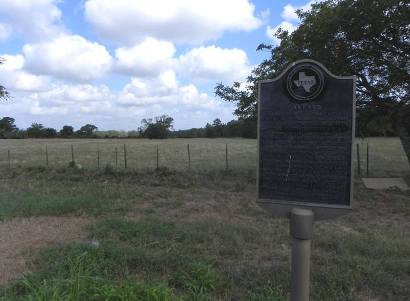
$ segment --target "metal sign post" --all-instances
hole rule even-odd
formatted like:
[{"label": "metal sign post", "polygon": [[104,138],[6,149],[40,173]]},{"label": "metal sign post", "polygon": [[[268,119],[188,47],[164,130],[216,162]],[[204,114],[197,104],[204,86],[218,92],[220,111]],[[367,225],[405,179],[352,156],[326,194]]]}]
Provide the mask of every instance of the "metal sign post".
[{"label": "metal sign post", "polygon": [[312,210],[294,208],[291,212],[290,223],[290,231],[292,238],[291,274],[291,301],[302,301],[309,300],[310,269],[311,251],[311,240],[314,216]]},{"label": "metal sign post", "polygon": [[258,204],[276,217],[290,217],[290,230],[292,236],[291,301],[309,301],[309,279],[312,229],[314,220],[329,219],[348,213],[351,209],[353,164],[352,155],[354,144],[355,96],[355,77],[341,77],[333,75],[321,64],[312,60],[302,60],[292,64],[276,79],[259,82],[258,117],[258,170],[257,174],[258,194]]}]

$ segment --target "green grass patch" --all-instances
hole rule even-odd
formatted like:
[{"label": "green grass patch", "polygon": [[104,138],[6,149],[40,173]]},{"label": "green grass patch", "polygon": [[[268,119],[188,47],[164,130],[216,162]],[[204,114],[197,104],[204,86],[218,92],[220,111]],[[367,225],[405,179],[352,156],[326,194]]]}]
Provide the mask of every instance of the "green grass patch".
[{"label": "green grass patch", "polygon": [[188,267],[184,269],[180,269],[171,276],[171,282],[173,286],[187,293],[191,297],[190,300],[208,300],[210,292],[214,291],[218,285],[218,276],[216,272],[211,265],[204,263],[199,262],[195,262]]},{"label": "green grass patch", "polygon": [[174,293],[172,288],[168,286],[166,282],[121,278],[116,279],[114,271],[125,267],[115,255],[120,255],[118,248],[116,253],[111,249],[97,248],[99,249],[83,246],[74,246],[66,248],[57,248],[46,251],[35,263],[38,271],[16,282],[14,286],[2,293],[0,300],[55,301],[59,300],[80,301],[108,300],[117,301],[125,300],[146,301],[166,301],[181,300]]},{"label": "green grass patch", "polygon": [[124,241],[133,240],[137,240],[140,242],[148,243],[154,240],[163,239],[168,239],[175,231],[175,224],[160,222],[156,220],[149,219],[145,219],[137,222],[123,218],[113,218],[111,219],[107,219],[99,223],[93,227],[93,236],[97,238],[115,238]]},{"label": "green grass patch", "polygon": [[109,300],[116,301],[120,300],[163,301],[214,300],[214,291],[218,285],[217,280],[219,276],[213,268],[205,263],[187,262],[178,269],[174,267],[177,272],[166,275],[159,275],[155,277],[151,274],[145,274],[143,266],[147,259],[142,253],[120,245],[106,243],[97,247],[82,245],[52,248],[44,251],[34,262],[36,268],[35,272],[18,281],[11,287],[1,293],[0,300],[32,300],[38,301],[71,300],[86,301]]},{"label": "green grass patch", "polygon": [[16,217],[21,217],[47,215],[55,215],[80,214],[84,213],[93,214],[99,214],[107,210],[111,207],[109,200],[96,198],[96,196],[80,194],[73,195],[57,194],[47,194],[23,192],[18,192],[16,193],[0,193],[0,219]]}]

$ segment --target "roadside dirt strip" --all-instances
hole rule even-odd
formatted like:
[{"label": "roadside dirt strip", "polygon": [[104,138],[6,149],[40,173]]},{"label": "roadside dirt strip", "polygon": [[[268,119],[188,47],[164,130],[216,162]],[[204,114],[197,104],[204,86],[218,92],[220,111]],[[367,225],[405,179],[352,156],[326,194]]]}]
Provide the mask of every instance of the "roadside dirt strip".
[{"label": "roadside dirt strip", "polygon": [[93,218],[77,217],[32,217],[28,218],[17,218],[10,220],[0,222],[0,286],[28,272],[30,268],[28,264],[29,260],[35,251],[53,244],[64,244],[84,240],[86,235],[83,229],[86,225],[93,223]]}]

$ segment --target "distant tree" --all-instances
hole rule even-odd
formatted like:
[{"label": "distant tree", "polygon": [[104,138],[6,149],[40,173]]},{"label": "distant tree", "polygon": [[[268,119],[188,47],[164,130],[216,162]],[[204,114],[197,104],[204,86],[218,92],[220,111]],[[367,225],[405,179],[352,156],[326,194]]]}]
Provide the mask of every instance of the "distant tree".
[{"label": "distant tree", "polygon": [[15,119],[10,117],[2,117],[4,118],[0,119],[0,138],[6,138],[14,132],[18,131],[18,130],[15,124]]},{"label": "distant tree", "polygon": [[127,136],[129,138],[136,138],[140,137],[140,133],[138,131],[132,130],[130,131],[128,131]]},{"label": "distant tree", "polygon": [[214,129],[212,125],[208,123],[205,126],[205,137],[210,138],[214,138],[215,136]]},{"label": "distant tree", "polygon": [[41,124],[37,123],[33,123],[27,130],[27,136],[30,138],[41,138],[42,136],[42,131],[44,130],[44,126]]},{"label": "distant tree", "polygon": [[41,133],[41,137],[44,138],[56,138],[58,134],[56,129],[52,128],[45,128],[43,129],[42,129]]},{"label": "distant tree", "polygon": [[97,130],[99,128],[94,125],[90,124],[87,124],[83,126],[76,132],[76,136],[80,137],[87,138],[95,137],[95,133]]},{"label": "distant tree", "polygon": [[[8,92],[4,86],[0,85],[0,99],[7,99],[9,97],[9,93]],[[0,58],[0,65],[4,63],[4,59],[2,58]]]},{"label": "distant tree", "polygon": [[143,137],[145,137],[151,139],[163,139],[168,138],[170,130],[171,129],[173,128],[173,118],[166,115],[162,115],[162,116],[155,117],[155,121],[152,119],[144,119],[141,121],[142,125],[143,126],[139,128],[139,130]]},{"label": "distant tree", "polygon": [[213,125],[214,136],[217,137],[223,137],[224,132],[224,128],[225,126],[219,118],[216,118],[213,122],[212,127]]},{"label": "distant tree", "polygon": [[74,133],[74,129],[73,127],[68,125],[64,125],[62,129],[60,131],[60,135],[62,138],[66,138],[73,137]]}]

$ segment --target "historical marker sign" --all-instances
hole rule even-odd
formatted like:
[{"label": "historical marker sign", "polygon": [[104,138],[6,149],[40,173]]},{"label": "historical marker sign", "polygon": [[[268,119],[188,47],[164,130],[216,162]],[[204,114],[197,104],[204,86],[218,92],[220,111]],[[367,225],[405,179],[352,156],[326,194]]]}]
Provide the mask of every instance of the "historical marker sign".
[{"label": "historical marker sign", "polygon": [[352,197],[352,146],[354,134],[354,93],[355,81],[354,77],[339,77],[332,75],[323,65],[311,60],[302,60],[293,64],[276,79],[260,82],[259,93],[258,141],[259,147],[258,192],[259,204],[276,215],[286,216],[293,207],[307,207],[313,210],[317,219],[339,215],[349,210]]}]

